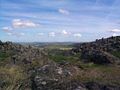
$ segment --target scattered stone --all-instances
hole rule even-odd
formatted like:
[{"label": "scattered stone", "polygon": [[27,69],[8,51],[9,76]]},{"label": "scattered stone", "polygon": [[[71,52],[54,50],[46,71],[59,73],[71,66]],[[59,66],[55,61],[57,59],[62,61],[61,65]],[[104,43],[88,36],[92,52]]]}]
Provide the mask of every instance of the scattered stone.
[{"label": "scattered stone", "polygon": [[62,68],[60,67],[59,66],[57,70],[56,68],[58,74],[61,74],[59,75],[63,74]]},{"label": "scattered stone", "polygon": [[41,83],[42,85],[46,85],[48,83],[46,81],[42,81]]}]

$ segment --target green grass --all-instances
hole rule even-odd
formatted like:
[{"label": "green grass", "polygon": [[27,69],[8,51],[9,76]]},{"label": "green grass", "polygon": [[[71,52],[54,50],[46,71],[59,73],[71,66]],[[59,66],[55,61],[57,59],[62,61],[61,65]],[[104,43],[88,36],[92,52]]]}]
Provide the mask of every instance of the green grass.
[{"label": "green grass", "polygon": [[[101,65],[96,64],[92,63],[80,63],[80,66],[84,68],[92,68],[101,67]],[[102,67],[103,67],[104,66],[102,66]]]},{"label": "green grass", "polygon": [[52,60],[55,60],[53,61],[60,63],[58,62],[68,61],[66,62],[71,62],[75,61],[75,57],[69,56],[57,55],[51,55],[48,57]]},{"label": "green grass", "polygon": [[5,67],[0,66],[0,73],[1,71],[0,80],[3,81],[4,81],[3,88],[3,90],[19,90],[17,88],[21,87],[18,85],[21,85],[22,82],[25,81],[26,77],[27,77],[26,73],[22,70],[22,67],[16,66],[9,66],[11,67],[3,66]]},{"label": "green grass", "polygon": [[49,54],[49,58],[54,61],[58,63],[65,61],[73,64],[77,62],[80,58],[80,54],[71,55],[67,54],[69,55],[64,55],[65,51],[64,50],[60,50],[58,51],[50,51]]},{"label": "green grass", "polygon": [[53,49],[60,49],[58,50],[62,49],[69,50],[74,47],[70,45],[49,45],[44,47],[46,48],[55,50]]},{"label": "green grass", "polygon": [[110,53],[117,57],[120,58],[120,51],[114,51]]},{"label": "green grass", "polygon": [[5,60],[8,56],[9,58],[9,54],[8,54],[4,52],[0,52],[0,61],[3,60]]},{"label": "green grass", "polygon": [[115,66],[106,66],[102,65],[90,64],[84,64],[84,67],[85,69],[79,72],[81,73],[75,78],[78,80],[79,80],[84,83],[89,82],[96,82],[104,84],[116,85],[120,85],[120,78],[119,80],[120,76],[120,72],[119,67]]}]

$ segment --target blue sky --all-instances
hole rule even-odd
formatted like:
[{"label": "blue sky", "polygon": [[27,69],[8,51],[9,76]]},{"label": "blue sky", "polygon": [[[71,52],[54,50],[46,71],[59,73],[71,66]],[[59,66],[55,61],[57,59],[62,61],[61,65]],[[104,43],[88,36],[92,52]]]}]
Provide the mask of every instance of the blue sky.
[{"label": "blue sky", "polygon": [[70,42],[68,41],[77,42],[81,42],[90,41],[104,37],[107,37],[120,35],[120,0],[0,0],[0,40],[4,41],[25,42],[36,42],[34,41],[43,42]]}]

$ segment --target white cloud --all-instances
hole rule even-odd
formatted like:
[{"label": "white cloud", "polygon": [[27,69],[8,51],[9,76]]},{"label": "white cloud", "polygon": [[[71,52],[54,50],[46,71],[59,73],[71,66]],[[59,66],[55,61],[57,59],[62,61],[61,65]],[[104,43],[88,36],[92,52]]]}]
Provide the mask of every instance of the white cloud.
[{"label": "white cloud", "polygon": [[6,32],[11,32],[12,28],[10,27],[3,27],[2,30]]},{"label": "white cloud", "polygon": [[57,10],[60,11],[58,12],[65,15],[69,15],[69,11],[61,8]]},{"label": "white cloud", "polygon": [[120,34],[118,33],[113,33],[112,36],[120,36]]},{"label": "white cloud", "polygon": [[20,36],[24,36],[26,34],[24,33],[20,33]]},{"label": "white cloud", "polygon": [[112,36],[117,36],[116,32],[115,34],[114,32]]},{"label": "white cloud", "polygon": [[114,29],[109,32],[117,33],[120,33],[120,29]]},{"label": "white cloud", "polygon": [[36,27],[40,25],[38,24],[36,24],[31,21],[18,19],[14,19],[12,22],[12,26],[8,27],[3,27],[2,29],[6,34],[7,32],[7,36],[8,35],[12,36],[10,35],[15,36],[24,36],[26,34],[22,32],[23,33],[17,32],[13,29],[18,28],[23,28],[32,27]]},{"label": "white cloud", "polygon": [[43,36],[45,34],[43,33],[38,33],[38,36]]},{"label": "white cloud", "polygon": [[6,30],[10,29],[8,28],[10,27],[4,27],[1,29]]},{"label": "white cloud", "polygon": [[18,19],[14,19],[12,22],[12,26],[15,28],[23,28],[32,27],[36,27],[40,25],[38,24],[37,24],[29,20],[24,20]]},{"label": "white cloud", "polygon": [[120,34],[120,29],[115,29],[108,31],[113,34],[111,35],[113,36],[119,36]]},{"label": "white cloud", "polygon": [[49,35],[51,37],[55,37],[55,32],[50,32]]},{"label": "white cloud", "polygon": [[72,35],[75,37],[81,37],[83,36],[79,33],[76,33]]},{"label": "white cloud", "polygon": [[12,36],[13,34],[12,28],[10,27],[3,27],[2,29],[7,35]]},{"label": "white cloud", "polygon": [[25,34],[26,33],[21,33],[13,31],[14,30],[10,27],[4,27],[2,28],[5,33],[10,36],[24,36]]},{"label": "white cloud", "polygon": [[67,30],[62,30],[61,34],[64,35],[68,35],[72,33],[65,31]]},{"label": "white cloud", "polygon": [[69,33],[65,30],[64,31],[63,29],[62,34],[66,34],[65,35]]},{"label": "white cloud", "polygon": [[7,35],[12,36],[20,37],[25,35],[25,33],[21,33],[11,32],[7,32]]},{"label": "white cloud", "polygon": [[12,36],[13,34],[14,33],[8,32],[7,35]]}]

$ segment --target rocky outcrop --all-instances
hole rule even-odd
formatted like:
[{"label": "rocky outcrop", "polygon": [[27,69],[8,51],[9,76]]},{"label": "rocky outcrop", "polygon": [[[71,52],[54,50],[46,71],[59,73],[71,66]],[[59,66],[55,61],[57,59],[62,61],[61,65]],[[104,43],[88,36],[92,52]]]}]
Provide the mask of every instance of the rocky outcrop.
[{"label": "rocky outcrop", "polygon": [[[33,78],[35,86],[36,86],[37,90],[58,90],[56,89],[63,90],[67,90],[65,89],[69,90],[73,90],[75,89],[72,89],[76,87],[74,86],[69,87],[71,83],[71,79],[73,75],[74,76],[76,74],[76,70],[74,68],[70,67],[66,67],[60,66],[55,63],[50,63],[48,64],[47,64],[41,67],[36,69],[35,71],[34,78]],[[67,82],[69,86],[66,86],[66,84]],[[82,89],[82,86],[81,87]]]},{"label": "rocky outcrop", "polygon": [[74,49],[71,51],[77,53],[81,53],[81,58],[83,62],[93,62],[99,64],[120,64],[120,58],[113,55],[112,56],[112,52],[119,52],[120,50],[120,36],[116,36],[118,37],[112,37],[105,39],[103,38],[99,40],[97,40],[93,42],[78,44],[76,44]]},{"label": "rocky outcrop", "polygon": [[120,36],[115,36],[117,37],[104,38],[106,39],[103,38],[98,40],[97,38],[97,40],[93,42],[83,43],[78,43],[74,45],[75,47],[73,50],[77,52],[84,50],[96,50],[109,52],[114,51],[119,51],[120,49]]}]

